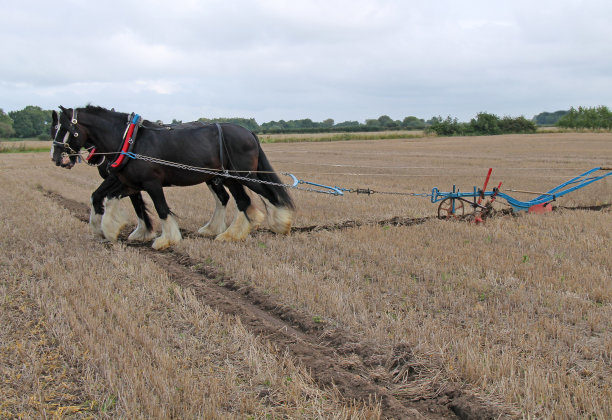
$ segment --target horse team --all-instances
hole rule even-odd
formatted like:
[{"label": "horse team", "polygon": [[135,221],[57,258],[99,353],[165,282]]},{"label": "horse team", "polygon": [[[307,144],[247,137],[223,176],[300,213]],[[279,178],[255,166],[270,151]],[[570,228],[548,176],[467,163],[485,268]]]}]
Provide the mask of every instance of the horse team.
[{"label": "horse team", "polygon": [[[84,149],[89,151],[88,161],[96,163],[103,181],[91,196],[90,226],[93,232],[110,240],[117,240],[122,223],[117,216],[118,199],[129,196],[138,218],[138,223],[128,240],[147,241],[153,239],[153,248],[159,250],[174,245],[182,239],[178,225],[165,199],[163,188],[169,186],[187,186],[206,183],[215,199],[216,206],[210,221],[198,230],[199,234],[223,241],[241,241],[266,218],[270,229],[276,233],[289,234],[294,215],[293,201],[269,162],[256,135],[243,127],[233,124],[208,124],[197,122],[173,125],[161,125],[147,121],[140,122],[137,135],[131,139],[130,153],[126,155],[124,145],[130,122],[128,114],[93,106],[71,109],[60,107],[60,112],[53,111],[51,134],[53,141],[52,158],[57,165],[69,169],[74,166],[78,154]],[[142,190],[148,193],[159,217],[162,233],[156,238],[142,195]],[[230,226],[226,226],[225,217],[230,194],[234,197],[238,211]],[[265,205],[266,215],[253,205],[245,187],[259,195]],[[113,165],[121,155],[125,161],[122,165]]]}]

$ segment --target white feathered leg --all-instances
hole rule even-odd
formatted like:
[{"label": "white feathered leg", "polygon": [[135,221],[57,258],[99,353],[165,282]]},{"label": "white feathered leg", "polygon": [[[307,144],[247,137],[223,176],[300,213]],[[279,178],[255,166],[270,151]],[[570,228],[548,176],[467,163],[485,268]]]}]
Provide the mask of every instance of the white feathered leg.
[{"label": "white feathered leg", "polygon": [[178,225],[174,218],[171,214],[167,216],[166,220],[160,219],[161,223],[162,233],[153,243],[152,247],[157,250],[165,249],[179,242],[182,238]]},{"label": "white feathered leg", "polygon": [[96,214],[93,206],[92,199],[90,202],[90,210],[89,225],[90,229],[94,235],[104,238],[104,234],[101,227],[103,215],[99,214]]},{"label": "white feathered leg", "polygon": [[153,239],[156,235],[155,231],[147,229],[145,222],[142,219],[138,218],[138,224],[135,230],[129,235],[128,240],[131,241],[140,241],[145,242]]},{"label": "white feathered leg", "polygon": [[227,228],[226,221],[225,223],[226,208],[219,199],[214,190],[209,186],[208,187],[215,199],[216,206],[213,214],[209,222],[199,229],[198,232],[201,235],[209,237],[214,237],[224,232]]},{"label": "white feathered leg", "polygon": [[224,232],[216,237],[215,240],[224,241],[240,241],[245,239],[251,231],[262,223],[265,217],[263,213],[254,206],[250,205],[245,212],[238,211],[234,220],[228,229]]},{"label": "white feathered leg", "polygon": [[266,205],[267,217],[267,221],[270,228],[273,232],[281,234],[290,234],[292,224],[294,216],[294,211],[284,207],[279,207],[272,205],[266,198],[260,197]]},{"label": "white feathered leg", "polygon": [[106,239],[112,241],[116,241],[121,229],[127,222],[127,216],[120,206],[120,199],[107,199],[105,206],[105,210],[101,224],[102,231]]}]

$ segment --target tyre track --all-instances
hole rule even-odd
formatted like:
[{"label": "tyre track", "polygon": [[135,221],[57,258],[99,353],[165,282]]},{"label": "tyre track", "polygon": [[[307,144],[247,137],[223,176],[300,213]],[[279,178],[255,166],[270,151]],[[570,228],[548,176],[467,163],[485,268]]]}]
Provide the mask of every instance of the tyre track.
[{"label": "tyre track", "polygon": [[[385,349],[371,343],[363,343],[362,339],[338,328],[316,322],[308,315],[282,305],[251,287],[238,285],[217,268],[193,260],[188,256],[170,249],[162,252],[155,251],[147,244],[124,242],[166,269],[172,281],[184,288],[192,289],[197,297],[212,307],[224,313],[237,316],[250,331],[274,344],[280,350],[286,349],[300,364],[308,370],[315,381],[323,388],[335,387],[347,401],[380,402],[383,416],[388,418],[467,419],[504,417],[504,413],[497,407],[486,405],[474,396],[452,385],[442,386],[439,392],[432,396],[425,395],[419,400],[403,400],[393,395],[392,370],[412,370],[417,380],[418,370],[408,346],[399,345],[392,349]],[[89,207],[85,204],[69,199],[51,191],[42,191],[45,195],[65,208],[75,217],[85,223],[89,223]],[[350,228],[374,223],[348,221],[337,225],[308,227],[297,230],[303,232]],[[376,223],[383,225],[413,225],[422,223],[431,218],[416,219],[396,218]],[[189,237],[198,235],[192,232],[183,232]],[[385,375],[373,374],[384,369]]]}]

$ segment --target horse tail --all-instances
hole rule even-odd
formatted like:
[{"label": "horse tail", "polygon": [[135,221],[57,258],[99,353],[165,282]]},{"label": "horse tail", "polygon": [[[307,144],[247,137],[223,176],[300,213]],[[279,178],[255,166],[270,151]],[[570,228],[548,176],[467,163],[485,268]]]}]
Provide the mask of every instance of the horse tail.
[{"label": "horse tail", "polygon": [[[276,184],[282,184],[281,180],[275,172],[272,166],[266,156],[261,146],[259,139],[255,133],[252,133],[256,140],[259,154],[258,159],[257,174],[256,172],[257,180],[269,182]],[[262,184],[274,198],[277,201],[270,200],[274,205],[287,208],[293,210],[295,207],[286,187],[281,185]]]}]

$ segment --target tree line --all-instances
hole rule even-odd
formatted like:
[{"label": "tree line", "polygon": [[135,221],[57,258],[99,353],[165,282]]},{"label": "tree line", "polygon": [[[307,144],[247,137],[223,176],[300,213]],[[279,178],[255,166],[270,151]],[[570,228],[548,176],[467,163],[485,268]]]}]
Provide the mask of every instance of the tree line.
[{"label": "tree line", "polygon": [[603,106],[589,108],[585,107],[572,108],[563,116],[558,120],[557,125],[564,128],[583,129],[612,129],[612,113],[608,107]]},{"label": "tree line", "polygon": [[482,135],[516,134],[523,133],[534,133],[536,130],[536,125],[532,120],[528,120],[522,116],[514,118],[507,116],[501,118],[494,114],[481,112],[468,123],[460,122],[456,119],[449,116],[444,119],[441,117],[434,117],[427,131],[442,136]]},{"label": "tree line", "polygon": [[241,125],[250,130],[255,132],[264,134],[287,133],[333,132],[362,131],[402,130],[417,130],[427,128],[429,124],[422,119],[412,116],[405,117],[403,120],[394,120],[385,114],[375,119],[366,119],[364,124],[357,121],[346,121],[337,123],[331,118],[318,122],[308,119],[271,121],[259,124],[252,118],[201,118],[198,120],[207,123],[228,122]]},{"label": "tree line", "polygon": [[[413,116],[406,117],[402,120],[394,120],[387,115],[383,115],[375,119],[366,119],[364,123],[357,121],[336,122],[330,118],[317,122],[310,119],[270,121],[260,124],[253,118],[200,118],[199,121],[206,123],[227,122],[237,124],[257,133],[269,134],[278,133],[341,132],[400,130],[424,130],[442,136],[471,135],[489,135],[513,133],[533,133],[538,125],[554,125],[565,128],[582,129],[612,129],[612,113],[605,105],[596,107],[573,107],[568,111],[544,112],[535,116],[530,121],[522,116],[515,118],[506,116],[501,118],[494,114],[482,112],[468,122],[459,122],[457,118],[436,116],[427,121]],[[0,107],[0,138],[38,138],[46,141],[49,137],[52,111],[29,105],[23,109],[6,113]],[[182,121],[173,120],[174,124]]]}]

